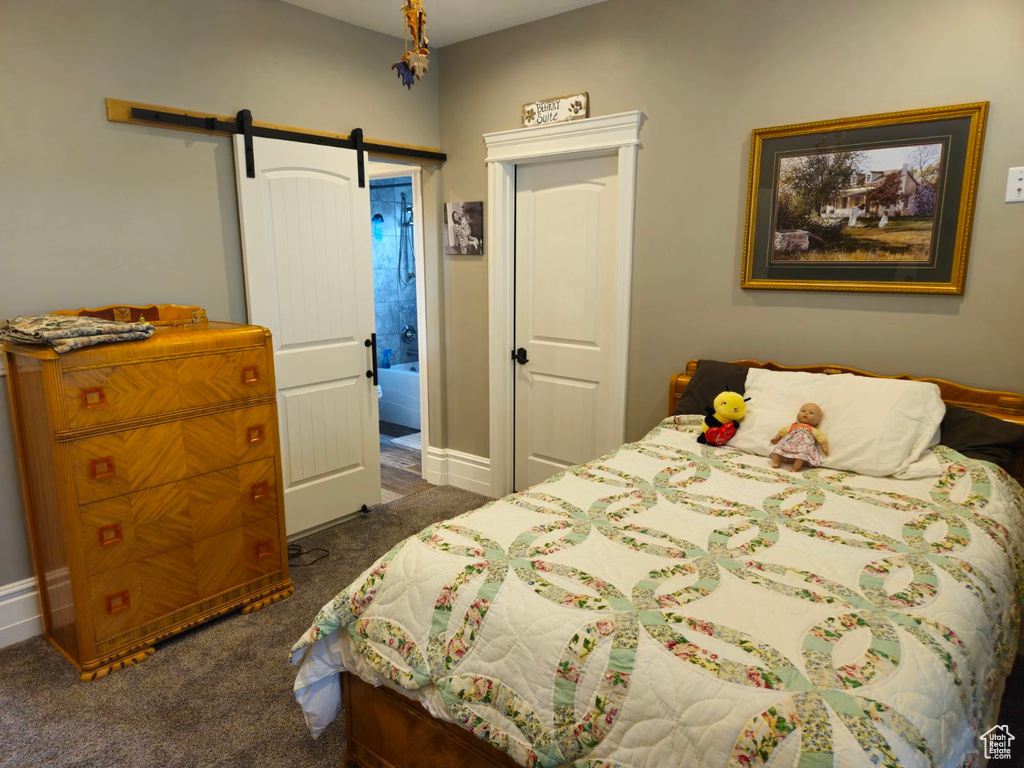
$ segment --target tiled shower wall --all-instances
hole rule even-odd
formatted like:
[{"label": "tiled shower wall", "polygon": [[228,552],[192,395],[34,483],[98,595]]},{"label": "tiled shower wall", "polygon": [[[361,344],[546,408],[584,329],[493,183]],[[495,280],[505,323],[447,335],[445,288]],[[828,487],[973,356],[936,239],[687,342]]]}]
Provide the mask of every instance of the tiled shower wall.
[{"label": "tiled shower wall", "polygon": [[378,364],[382,362],[385,349],[390,348],[394,353],[391,359],[393,364],[417,361],[418,357],[417,340],[407,344],[400,337],[405,326],[411,326],[418,334],[415,278],[409,280],[407,272],[415,270],[413,255],[414,244],[412,227],[407,228],[408,248],[409,257],[406,262],[406,284],[399,280],[399,254],[401,230],[400,222],[409,218],[403,211],[401,195],[405,193],[407,204],[412,205],[411,178],[406,177],[374,181],[370,183],[371,216],[379,212],[384,218],[381,238],[373,237],[374,294],[378,353]]}]

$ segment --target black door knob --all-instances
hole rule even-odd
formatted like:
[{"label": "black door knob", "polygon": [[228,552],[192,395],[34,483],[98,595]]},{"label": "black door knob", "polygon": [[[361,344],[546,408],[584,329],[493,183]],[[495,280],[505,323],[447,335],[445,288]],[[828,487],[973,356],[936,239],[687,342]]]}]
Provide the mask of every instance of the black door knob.
[{"label": "black door knob", "polygon": [[516,361],[519,365],[524,365],[529,362],[527,355],[527,350],[521,347],[512,352],[512,359]]}]

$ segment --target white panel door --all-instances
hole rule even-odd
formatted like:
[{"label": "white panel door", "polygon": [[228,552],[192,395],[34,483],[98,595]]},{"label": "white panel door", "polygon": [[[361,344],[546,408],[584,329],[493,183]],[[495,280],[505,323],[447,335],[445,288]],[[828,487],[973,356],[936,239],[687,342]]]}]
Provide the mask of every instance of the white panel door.
[{"label": "white panel door", "polygon": [[236,172],[250,323],[266,326],[272,331],[277,388],[286,522],[288,535],[318,527],[380,501],[380,456],[376,390],[366,373],[372,366],[371,353],[365,344],[374,330],[373,282],[368,188],[358,187],[356,151],[273,139],[253,138],[256,178],[246,178],[243,137],[235,136]]},{"label": "white panel door", "polygon": [[567,467],[596,458],[617,446],[617,431],[612,421],[612,389],[617,231],[617,157],[607,156],[518,166],[516,180],[516,260],[515,347],[525,349],[528,362],[515,365],[515,448],[514,483],[517,490],[536,484]]}]

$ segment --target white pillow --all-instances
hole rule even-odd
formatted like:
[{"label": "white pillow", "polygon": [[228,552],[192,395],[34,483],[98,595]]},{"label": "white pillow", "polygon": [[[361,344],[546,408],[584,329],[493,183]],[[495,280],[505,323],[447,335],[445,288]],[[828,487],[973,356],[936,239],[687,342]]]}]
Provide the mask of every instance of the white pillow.
[{"label": "white pillow", "polygon": [[[769,456],[773,448],[770,441],[779,430],[794,423],[800,406],[808,402],[818,403],[825,415],[818,429],[828,438],[829,454],[824,460],[823,466],[874,476],[898,475],[906,472],[928,449],[939,442],[939,429],[945,410],[938,387],[931,383],[863,377],[850,374],[827,375],[798,372],[777,372],[754,368],[748,371],[744,396],[749,398],[745,419],[729,446],[764,456]],[[918,465],[913,474],[922,471]]]}]

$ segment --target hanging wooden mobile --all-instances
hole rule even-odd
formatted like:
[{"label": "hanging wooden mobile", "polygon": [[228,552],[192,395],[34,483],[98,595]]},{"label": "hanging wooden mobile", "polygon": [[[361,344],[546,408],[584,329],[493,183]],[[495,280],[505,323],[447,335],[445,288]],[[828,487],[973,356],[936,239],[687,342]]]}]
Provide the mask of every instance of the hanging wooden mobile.
[{"label": "hanging wooden mobile", "polygon": [[429,41],[425,35],[425,13],[423,9],[423,0],[405,0],[403,7],[403,16],[405,27],[405,52],[401,60],[393,65],[402,83],[410,90],[415,81],[421,80],[428,70]]}]

